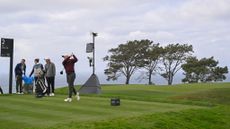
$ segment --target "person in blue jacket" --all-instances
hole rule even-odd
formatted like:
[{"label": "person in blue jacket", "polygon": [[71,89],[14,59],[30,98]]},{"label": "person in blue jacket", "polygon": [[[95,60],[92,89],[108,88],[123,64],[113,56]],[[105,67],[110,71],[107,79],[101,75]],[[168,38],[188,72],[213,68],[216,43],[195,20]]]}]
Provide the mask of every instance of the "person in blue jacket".
[{"label": "person in blue jacket", "polygon": [[26,74],[26,68],[25,59],[22,59],[20,63],[17,64],[14,70],[15,70],[16,85],[16,93],[19,94],[23,94],[22,87],[22,76]]}]

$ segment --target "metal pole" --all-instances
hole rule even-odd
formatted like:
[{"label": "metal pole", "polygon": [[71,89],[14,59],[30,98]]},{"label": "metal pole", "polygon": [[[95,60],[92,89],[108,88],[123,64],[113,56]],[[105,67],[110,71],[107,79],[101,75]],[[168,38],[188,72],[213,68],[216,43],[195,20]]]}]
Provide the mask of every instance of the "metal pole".
[{"label": "metal pole", "polygon": [[93,74],[95,74],[95,37],[93,33]]},{"label": "metal pole", "polygon": [[97,35],[97,33],[92,32],[93,40],[93,74],[95,74],[95,38]]},{"label": "metal pole", "polygon": [[13,51],[14,45],[12,42],[12,52],[10,54],[10,69],[9,73],[10,71],[9,78],[9,94],[12,94],[12,90],[13,76],[13,55],[14,49]]}]

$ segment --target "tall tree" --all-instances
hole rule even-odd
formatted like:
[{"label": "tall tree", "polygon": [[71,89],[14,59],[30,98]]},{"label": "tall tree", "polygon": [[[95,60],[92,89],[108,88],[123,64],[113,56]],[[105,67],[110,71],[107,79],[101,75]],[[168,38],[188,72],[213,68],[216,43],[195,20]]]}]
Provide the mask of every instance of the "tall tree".
[{"label": "tall tree", "polygon": [[168,85],[172,85],[175,74],[181,69],[181,64],[185,62],[186,59],[190,56],[193,51],[193,49],[192,45],[185,44],[179,45],[181,44],[170,44],[166,46],[165,46],[163,50],[162,59],[163,67],[160,69],[164,72],[160,75],[168,81]]},{"label": "tall tree", "polygon": [[125,44],[120,44],[117,48],[113,48],[108,51],[112,55],[106,55],[108,56],[104,57],[104,61],[106,61],[109,63],[107,64],[108,68],[106,68],[104,73],[108,76],[107,80],[116,80],[122,75],[126,76],[126,80],[125,84],[129,84],[129,82],[131,77],[135,72],[138,68],[142,67],[141,58],[143,57],[142,50],[143,52],[146,48],[147,50],[146,45],[143,45],[143,42],[136,40],[132,41],[129,41]]},{"label": "tall tree", "polygon": [[214,61],[214,57],[207,58],[203,58],[199,60],[195,57],[191,57],[187,59],[185,64],[182,65],[182,69],[184,70],[185,77],[182,81],[182,82],[195,83],[201,82],[218,81],[222,81],[226,79],[226,77],[224,74],[228,73],[228,68],[226,67],[221,67],[217,66],[219,62],[215,60]]},{"label": "tall tree", "polygon": [[143,61],[142,61],[144,65],[143,64],[143,68],[147,70],[148,82],[149,85],[153,84],[152,80],[152,76],[157,70],[157,66],[160,60],[161,55],[163,50],[163,48],[159,46],[159,42],[158,44],[153,44],[153,41],[147,40],[146,40],[141,41],[145,43],[142,43],[148,46],[148,47],[143,53]]}]

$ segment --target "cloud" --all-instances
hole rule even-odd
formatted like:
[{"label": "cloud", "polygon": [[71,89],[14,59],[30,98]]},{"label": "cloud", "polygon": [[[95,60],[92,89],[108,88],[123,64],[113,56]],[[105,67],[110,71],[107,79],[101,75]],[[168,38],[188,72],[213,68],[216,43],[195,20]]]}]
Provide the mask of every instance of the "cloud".
[{"label": "cloud", "polygon": [[[87,53],[85,53],[86,43],[92,42],[92,35],[89,34],[93,31],[100,33],[96,39],[97,71],[103,74],[106,64],[101,60],[107,53],[110,48],[114,48],[123,43],[129,40],[140,39],[148,39],[152,40],[156,43],[160,42],[163,46],[172,43],[184,43],[193,44],[195,51],[195,55],[200,57],[207,56],[216,56],[222,65],[230,64],[228,51],[230,39],[228,35],[230,32],[229,28],[230,20],[230,1],[228,0],[178,0],[174,1],[168,0],[164,1],[158,0],[128,0],[124,1],[120,0],[83,0],[55,0],[34,1],[28,0],[0,0],[0,27],[1,37],[15,38],[15,63],[19,62],[21,58],[27,58],[28,70],[32,67],[34,58],[38,57],[42,59],[48,56],[57,64],[58,69],[62,69],[62,59],[60,55],[73,52],[79,57],[79,61],[76,67],[79,74],[92,72],[88,66]],[[0,58],[1,64],[7,65],[7,59]],[[8,72],[8,70],[1,70],[1,72]]]},{"label": "cloud", "polygon": [[230,1],[226,0],[220,0],[222,1],[214,0],[205,0],[201,1],[197,0],[193,0],[186,3],[181,7],[180,12],[181,10],[181,15],[185,18],[189,20],[194,20],[192,21],[201,20],[217,20],[227,17],[225,16],[229,17],[230,16],[228,12],[230,11]]},{"label": "cloud", "polygon": [[129,37],[135,40],[138,39],[145,39],[147,37],[147,33],[139,31],[133,31],[135,32],[130,32],[129,35]]}]

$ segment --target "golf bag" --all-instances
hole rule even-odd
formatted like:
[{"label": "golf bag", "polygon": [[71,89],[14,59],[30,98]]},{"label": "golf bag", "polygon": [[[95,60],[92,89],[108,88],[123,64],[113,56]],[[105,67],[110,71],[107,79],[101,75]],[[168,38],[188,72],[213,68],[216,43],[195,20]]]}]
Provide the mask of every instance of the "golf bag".
[{"label": "golf bag", "polygon": [[45,83],[45,79],[43,78],[38,78],[38,79],[35,83],[35,88],[36,86],[35,91],[35,95],[38,99],[39,98],[43,97],[47,90],[47,87]]}]

